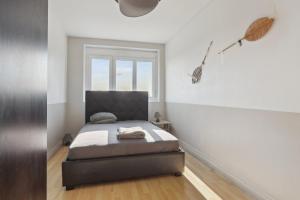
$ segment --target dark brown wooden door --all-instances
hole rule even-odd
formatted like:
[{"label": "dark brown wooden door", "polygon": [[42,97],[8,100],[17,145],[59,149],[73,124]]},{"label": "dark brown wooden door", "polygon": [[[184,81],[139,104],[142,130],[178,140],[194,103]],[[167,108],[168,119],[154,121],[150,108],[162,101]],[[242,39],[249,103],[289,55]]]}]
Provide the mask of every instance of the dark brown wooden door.
[{"label": "dark brown wooden door", "polygon": [[42,200],[46,199],[46,120],[47,88],[46,84],[47,80],[47,16],[48,4],[47,0],[0,0],[0,200]]}]

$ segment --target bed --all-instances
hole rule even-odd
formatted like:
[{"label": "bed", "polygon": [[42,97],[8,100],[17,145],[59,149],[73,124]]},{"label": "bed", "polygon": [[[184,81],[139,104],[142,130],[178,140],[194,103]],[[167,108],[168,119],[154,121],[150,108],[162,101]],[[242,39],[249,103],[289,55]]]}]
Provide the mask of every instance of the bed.
[{"label": "bed", "polygon": [[[152,176],[172,174],[178,176],[183,172],[184,166],[184,153],[180,148],[177,138],[165,131],[151,124],[148,120],[148,92],[118,92],[114,91],[104,92],[86,91],[86,123],[82,128],[70,146],[68,155],[66,159],[62,164],[62,175],[63,185],[67,190],[74,189],[74,187],[86,184],[91,184],[109,181],[115,181]],[[140,126],[146,130],[146,135],[145,139],[135,140],[118,140],[116,136],[118,127],[133,127]],[[111,124],[90,124],[89,121],[90,116],[98,112],[110,112],[115,114],[118,118],[118,122]]]}]

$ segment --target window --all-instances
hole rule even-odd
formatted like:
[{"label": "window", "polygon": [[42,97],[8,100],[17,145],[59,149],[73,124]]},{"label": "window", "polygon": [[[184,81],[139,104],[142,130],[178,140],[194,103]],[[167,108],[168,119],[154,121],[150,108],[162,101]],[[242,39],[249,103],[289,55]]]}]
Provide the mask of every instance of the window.
[{"label": "window", "polygon": [[137,90],[140,91],[147,91],[149,92],[149,96],[152,97],[153,95],[153,88],[152,90],[153,84],[153,62],[149,61],[138,61],[137,64],[137,76],[136,74],[137,80],[137,84],[136,82]]},{"label": "window", "polygon": [[110,60],[107,59],[93,58],[91,60],[91,89],[93,90],[97,90],[108,91],[110,87]]},{"label": "window", "polygon": [[85,90],[104,91],[112,90],[121,91],[147,91],[151,101],[158,101],[158,67],[157,63],[158,53],[157,51],[142,51],[118,49],[96,48],[89,47],[91,48],[86,48],[87,64],[85,71]]},{"label": "window", "polygon": [[116,63],[116,90],[119,91],[132,91],[133,89],[133,61],[125,60],[117,60]]}]

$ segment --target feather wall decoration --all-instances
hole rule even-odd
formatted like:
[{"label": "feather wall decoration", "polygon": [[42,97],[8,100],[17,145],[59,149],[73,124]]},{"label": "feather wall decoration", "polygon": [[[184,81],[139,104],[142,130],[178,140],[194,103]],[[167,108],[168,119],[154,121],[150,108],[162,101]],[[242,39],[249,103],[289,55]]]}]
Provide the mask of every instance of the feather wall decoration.
[{"label": "feather wall decoration", "polygon": [[244,36],[236,42],[230,45],[218,53],[221,54],[222,54],[229,49],[238,44],[241,46],[242,46],[244,40],[251,41],[256,41],[262,38],[268,33],[272,26],[274,22],[274,18],[264,17],[256,20],[250,25],[246,32]]},{"label": "feather wall decoration", "polygon": [[194,71],[192,75],[190,75],[192,78],[192,83],[194,84],[198,83],[201,79],[203,71],[203,66],[205,65],[207,57],[208,57],[210,50],[213,44],[213,41],[211,41],[206,53],[204,58],[200,66],[197,67]]}]

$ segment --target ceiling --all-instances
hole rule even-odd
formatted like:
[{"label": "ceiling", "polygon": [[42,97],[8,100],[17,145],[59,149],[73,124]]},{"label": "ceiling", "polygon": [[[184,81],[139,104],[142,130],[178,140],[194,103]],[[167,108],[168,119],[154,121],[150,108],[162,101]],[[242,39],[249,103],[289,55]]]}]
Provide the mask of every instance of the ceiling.
[{"label": "ceiling", "polygon": [[164,43],[166,42],[187,23],[191,20],[191,18],[203,8],[209,0],[162,0],[154,11],[145,16],[136,18],[129,18],[122,15],[119,10],[118,4],[113,0],[49,0],[49,9],[51,9],[51,13],[55,13],[65,29],[67,35],[72,36],[110,39]]}]

